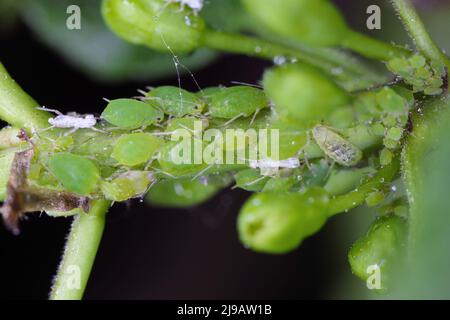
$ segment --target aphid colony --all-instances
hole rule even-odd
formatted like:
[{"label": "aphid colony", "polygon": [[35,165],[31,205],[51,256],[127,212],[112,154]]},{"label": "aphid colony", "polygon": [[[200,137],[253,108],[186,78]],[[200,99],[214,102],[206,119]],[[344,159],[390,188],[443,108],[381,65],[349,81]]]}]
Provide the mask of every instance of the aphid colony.
[{"label": "aphid colony", "polygon": [[[30,208],[54,212],[73,210],[73,203],[98,198],[120,201],[143,196],[154,186],[157,193],[157,186],[165,181],[174,181],[171,187],[181,186],[176,181],[196,183],[201,179],[214,192],[235,180],[237,187],[251,191],[296,191],[315,185],[324,186],[339,168],[357,166],[363,158],[361,149],[377,143],[384,137],[384,133],[361,143],[346,139],[347,131],[320,124],[299,132],[280,122],[263,90],[249,86],[243,86],[207,88],[196,93],[191,93],[178,87],[164,86],[144,92],[137,99],[118,99],[109,101],[101,116],[70,114],[64,115],[55,110],[41,108],[58,114],[49,119],[49,129],[35,132],[28,144],[34,155],[24,174],[29,184],[41,190],[54,190],[66,198],[55,202],[58,207],[23,205],[15,215],[3,210],[5,218],[15,221]],[[281,158],[272,159],[269,155],[257,158],[247,158],[245,151],[234,148],[235,139],[244,138],[245,144],[242,149],[260,148],[261,140],[245,140],[245,130],[250,128],[263,130],[277,129],[284,138],[279,141],[264,141],[268,150],[271,144],[276,144]],[[235,163],[209,162],[194,152],[185,162],[176,162],[175,158],[185,157],[186,149],[180,150],[178,141],[173,140],[174,133],[180,130],[188,134],[187,138],[193,151],[197,145],[226,159],[230,156],[242,160]],[[239,135],[228,139],[223,132],[230,128],[240,128]],[[23,193],[35,192],[23,187],[16,187]],[[207,129],[218,134],[206,135]],[[229,178],[223,179],[213,178],[219,176]],[[12,222],[12,229],[17,230]]]}]

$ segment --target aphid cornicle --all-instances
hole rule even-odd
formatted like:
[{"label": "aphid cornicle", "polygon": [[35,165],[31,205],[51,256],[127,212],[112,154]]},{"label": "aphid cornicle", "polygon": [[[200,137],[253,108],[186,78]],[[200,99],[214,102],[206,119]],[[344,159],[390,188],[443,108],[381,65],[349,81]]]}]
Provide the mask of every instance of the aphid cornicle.
[{"label": "aphid cornicle", "polygon": [[136,129],[152,125],[162,121],[164,118],[164,113],[150,103],[146,103],[132,99],[117,99],[109,102],[107,106],[101,115],[101,118],[105,120],[109,123],[122,129]]},{"label": "aphid cornicle", "polygon": [[322,125],[316,125],[312,130],[313,137],[320,148],[326,155],[339,164],[343,166],[352,166],[357,164],[361,160],[363,155],[361,150],[357,147],[345,139],[337,133],[330,128],[326,126]]}]

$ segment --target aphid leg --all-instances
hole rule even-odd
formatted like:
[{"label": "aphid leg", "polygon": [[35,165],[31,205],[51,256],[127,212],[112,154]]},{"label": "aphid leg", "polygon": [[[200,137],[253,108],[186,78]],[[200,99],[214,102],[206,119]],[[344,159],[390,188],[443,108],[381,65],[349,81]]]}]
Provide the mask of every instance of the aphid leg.
[{"label": "aphid leg", "polygon": [[94,127],[89,128],[93,131],[101,133],[106,133],[108,132]]},{"label": "aphid leg", "polygon": [[142,201],[145,196],[150,190],[158,181],[157,179],[153,179],[148,186],[144,192],[137,197],[138,199],[139,197]]},{"label": "aphid leg", "polygon": [[335,161],[332,161],[328,171],[324,179],[327,180],[328,180],[331,175],[332,171],[333,170],[336,163]]},{"label": "aphid leg", "polygon": [[211,164],[209,165],[194,176],[191,180],[192,181],[196,180],[197,179],[202,176],[213,167],[214,167],[215,164]]},{"label": "aphid leg", "polygon": [[221,127],[226,127],[241,117],[245,116],[246,115],[242,113],[234,117],[222,125]]},{"label": "aphid leg", "polygon": [[254,114],[251,120],[250,125],[250,126],[253,125],[254,122],[257,116],[261,110],[262,109],[257,109]]},{"label": "aphid leg", "polygon": [[111,100],[105,97],[102,98],[105,102],[110,103],[111,101]]},{"label": "aphid leg", "polygon": [[267,177],[263,175],[263,176],[260,177],[256,179],[255,180],[245,184],[246,187],[251,186],[265,179],[266,177],[267,179]]},{"label": "aphid leg", "polygon": [[73,128],[68,131],[64,133],[64,136],[66,136],[70,135],[74,133],[81,128],[75,127]]},{"label": "aphid leg", "polygon": [[158,173],[160,173],[174,179],[175,178],[176,178],[175,176],[171,174],[160,169],[154,168],[150,168],[154,171]]}]

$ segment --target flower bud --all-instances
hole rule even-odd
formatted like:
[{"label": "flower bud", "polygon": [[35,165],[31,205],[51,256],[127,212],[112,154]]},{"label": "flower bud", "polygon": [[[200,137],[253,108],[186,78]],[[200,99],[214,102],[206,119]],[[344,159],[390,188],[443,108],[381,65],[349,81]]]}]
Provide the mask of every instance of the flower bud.
[{"label": "flower bud", "polygon": [[314,188],[302,193],[262,193],[254,194],[244,205],[240,212],[237,223],[239,235],[243,244],[253,250],[260,252],[274,254],[282,254],[293,250],[298,247],[305,238],[315,233],[323,226],[327,219],[327,208],[329,201],[328,194],[322,189],[318,188]]},{"label": "flower bud", "polygon": [[404,220],[397,216],[392,215],[390,216],[384,216],[376,220],[372,225],[366,235],[355,243],[350,250],[348,256],[349,262],[353,273],[358,277],[365,281],[372,275],[375,269],[379,269],[381,284],[379,290],[386,290],[389,283],[389,277],[401,257],[406,238],[406,224]]},{"label": "flower bud", "polygon": [[332,113],[341,107],[345,106],[348,102],[349,98],[345,91],[339,87],[314,67],[303,65],[291,64],[272,69],[265,73],[263,82],[267,94],[275,105],[276,113],[280,119],[284,119],[287,121],[293,121],[303,126],[309,127],[327,119]]},{"label": "flower bud", "polygon": [[328,0],[284,0],[280,1],[268,0],[242,0],[247,11],[255,17],[272,31],[288,38],[312,45],[330,46],[339,45],[348,33],[348,28],[343,17],[333,4]]},{"label": "flower bud", "polygon": [[215,195],[224,185],[223,183],[218,183],[215,181],[202,181],[199,179],[192,180],[190,177],[186,179],[179,179],[162,181],[153,186],[150,190],[146,198],[149,203],[160,207],[173,208],[186,208],[199,205],[207,201]]},{"label": "flower bud", "polygon": [[181,11],[179,3],[171,3],[164,0],[104,0],[102,4],[102,13],[105,20],[109,27],[119,36],[125,40],[134,44],[144,45],[156,50],[167,52],[169,48],[178,53],[189,52],[197,48],[205,26],[203,19],[198,15],[194,14],[192,10],[186,7]]}]

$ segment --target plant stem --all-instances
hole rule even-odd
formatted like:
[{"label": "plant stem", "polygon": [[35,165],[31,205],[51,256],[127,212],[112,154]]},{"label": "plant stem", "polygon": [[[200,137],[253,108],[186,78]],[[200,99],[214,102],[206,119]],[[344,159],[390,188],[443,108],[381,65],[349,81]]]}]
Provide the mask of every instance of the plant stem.
[{"label": "plant stem", "polygon": [[[277,57],[284,57],[288,59],[296,59],[302,62],[310,64],[320,69],[330,76],[340,79],[349,80],[349,79],[358,78],[361,89],[367,87],[366,81],[375,82],[382,82],[381,77],[372,70],[363,66],[358,62],[351,58],[343,59],[343,54],[335,49],[327,48],[310,48],[306,49],[299,47],[293,47],[258,38],[232,33],[209,30],[205,32],[203,39],[203,46],[220,51],[242,54],[272,60]],[[336,70],[340,71],[336,75]]]},{"label": "plant stem", "polygon": [[444,54],[437,46],[432,39],[426,29],[420,17],[416,11],[410,0],[391,0],[393,4],[411,37],[414,41],[417,47],[425,56],[431,60],[444,62],[450,70],[450,61]]},{"label": "plant stem", "polygon": [[35,109],[40,105],[25,92],[19,86],[11,77],[0,62],[0,119],[6,121],[10,124],[20,128],[31,129],[33,128],[38,129],[49,127],[48,120],[50,116],[47,112]]},{"label": "plant stem", "polygon": [[399,171],[400,165],[400,161],[396,157],[390,165],[382,167],[375,176],[365,183],[353,191],[344,195],[338,196],[331,199],[329,206],[330,210],[329,215],[330,217],[336,215],[340,213],[346,212],[361,205],[365,200],[368,194],[381,188],[394,179],[397,175]]},{"label": "plant stem", "polygon": [[411,55],[410,51],[404,48],[387,43],[370,37],[361,33],[350,30],[348,34],[342,43],[342,46],[350,49],[366,57],[376,59],[376,60],[387,61],[397,57],[401,57]]},{"label": "plant stem", "polygon": [[81,213],[75,217],[72,226],[66,245],[63,257],[56,276],[54,282],[50,296],[50,300],[80,300],[83,296],[101,239],[105,224],[105,216],[111,202],[103,200],[93,201],[91,209],[88,214]]}]

